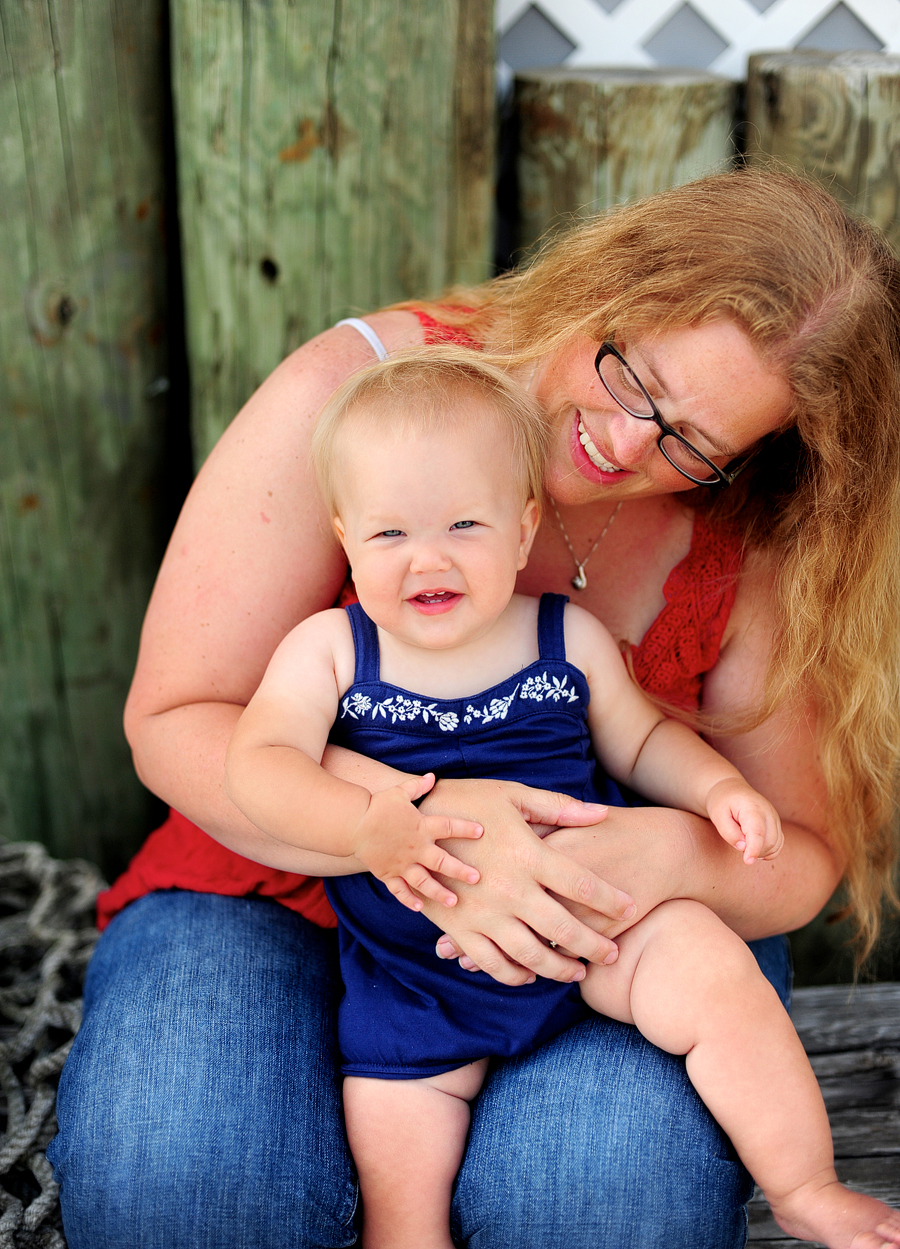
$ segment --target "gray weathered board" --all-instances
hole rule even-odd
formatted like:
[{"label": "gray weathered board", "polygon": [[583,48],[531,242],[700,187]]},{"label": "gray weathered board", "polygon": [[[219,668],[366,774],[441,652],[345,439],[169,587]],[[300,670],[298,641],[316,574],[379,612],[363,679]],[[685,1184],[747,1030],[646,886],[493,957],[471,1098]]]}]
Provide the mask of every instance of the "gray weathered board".
[{"label": "gray weathered board", "polygon": [[[796,990],[792,1016],[820,1083],[833,1131],[837,1173],[846,1184],[900,1207],[900,984],[886,983],[873,985],[816,987]],[[800,1249],[802,1242],[786,1238],[773,1219],[765,1201],[757,1193],[750,1205],[750,1244],[768,1245],[773,1249]]]}]

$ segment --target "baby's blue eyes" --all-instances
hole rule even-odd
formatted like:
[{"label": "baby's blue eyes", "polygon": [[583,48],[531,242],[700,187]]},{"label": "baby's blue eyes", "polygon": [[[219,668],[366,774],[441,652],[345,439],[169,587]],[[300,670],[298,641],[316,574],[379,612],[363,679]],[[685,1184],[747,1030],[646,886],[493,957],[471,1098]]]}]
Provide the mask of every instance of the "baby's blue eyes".
[{"label": "baby's blue eyes", "polygon": [[[451,530],[469,529],[475,526],[476,522],[469,520],[464,520],[451,525]],[[403,535],[404,531],[397,529],[387,529],[380,532],[379,536],[390,538],[395,538]]]}]

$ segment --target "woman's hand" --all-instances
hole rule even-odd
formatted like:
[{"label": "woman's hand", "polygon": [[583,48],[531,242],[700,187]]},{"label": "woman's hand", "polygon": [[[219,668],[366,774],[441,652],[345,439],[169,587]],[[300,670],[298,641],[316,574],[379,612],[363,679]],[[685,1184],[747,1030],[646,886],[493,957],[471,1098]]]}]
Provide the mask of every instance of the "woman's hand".
[{"label": "woman's hand", "polygon": [[[797,929],[817,914],[835,888],[840,872],[826,843],[810,829],[793,822],[784,822],[784,848],[775,860],[757,863],[748,869],[739,853],[726,843],[707,819],[681,811],[655,807],[610,808],[602,824],[594,827],[559,827],[541,843],[632,896],[636,910],[615,922],[554,889],[555,900],[584,925],[613,940],[666,899],[690,898],[704,903],[746,941]],[[459,937],[458,925],[443,923],[448,935],[437,943],[441,957],[461,957],[462,966],[472,969],[483,967]],[[435,910],[429,917],[441,924]],[[454,920],[466,914],[458,908]],[[466,899],[476,891],[465,889]]]},{"label": "woman's hand", "polygon": [[[590,828],[606,817],[607,807],[583,804],[564,795],[532,789],[515,783],[489,780],[440,781],[421,806],[431,814],[451,814],[475,820],[486,830],[479,842],[442,843],[481,872],[478,885],[454,884],[459,900],[452,913],[424,899],[423,911],[432,921],[448,931],[458,946],[476,965],[501,982],[513,985],[532,981],[537,974],[564,982],[582,980],[585,972],[579,958],[599,963],[615,961],[617,949],[605,932],[626,926],[628,917],[635,913],[633,899],[536,835],[529,825]],[[566,908],[570,904],[583,908],[592,920],[584,923]],[[563,946],[574,957],[566,957],[547,943]]]},{"label": "woman's hand", "polygon": [[[688,813],[660,808],[627,809],[611,807],[601,824],[589,827],[557,824],[542,844],[604,880],[607,890],[625,889],[636,905],[616,918],[611,912],[604,913],[550,886],[552,897],[583,925],[608,939],[614,939],[665,899],[688,896],[687,865],[693,861],[695,826],[706,823]],[[462,941],[458,940],[457,926],[444,923],[447,932],[437,941],[437,954],[443,958],[460,957],[461,965],[468,970],[489,970],[472,957]],[[575,953],[567,941],[559,941],[561,945]]]}]

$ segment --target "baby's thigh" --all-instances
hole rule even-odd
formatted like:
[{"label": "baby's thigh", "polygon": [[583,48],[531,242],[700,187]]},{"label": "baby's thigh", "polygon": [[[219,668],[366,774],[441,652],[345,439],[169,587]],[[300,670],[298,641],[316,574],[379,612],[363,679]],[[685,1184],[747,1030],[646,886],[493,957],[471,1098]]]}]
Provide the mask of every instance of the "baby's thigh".
[{"label": "baby's thigh", "polygon": [[483,1084],[488,1068],[488,1059],[479,1059],[454,1070],[425,1078],[422,1083],[449,1095],[465,1101],[471,1101],[477,1096]]},{"label": "baby's thigh", "polygon": [[597,1012],[625,1023],[641,1025],[635,1018],[636,992],[659,1002],[664,994],[683,994],[686,985],[696,984],[698,969],[714,967],[717,979],[725,974],[724,959],[745,962],[754,974],[759,974],[752,956],[745,944],[708,908],[694,900],[678,899],[662,903],[617,939],[619,957],[612,965],[589,964],[581,989],[583,999]]}]

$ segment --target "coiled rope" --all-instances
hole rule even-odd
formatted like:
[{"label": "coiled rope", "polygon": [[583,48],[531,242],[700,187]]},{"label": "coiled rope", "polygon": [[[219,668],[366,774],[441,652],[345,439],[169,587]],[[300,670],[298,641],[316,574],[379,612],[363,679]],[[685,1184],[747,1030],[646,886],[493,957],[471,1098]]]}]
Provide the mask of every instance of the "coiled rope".
[{"label": "coiled rope", "polygon": [[84,972],[98,935],[94,926],[94,905],[97,893],[106,886],[97,868],[83,860],[55,861],[41,844],[0,841],[0,1115],[0,1249],[65,1249],[58,1203],[58,1190],[44,1152],[56,1129],[55,1102],[57,1079],[80,1023]]}]

